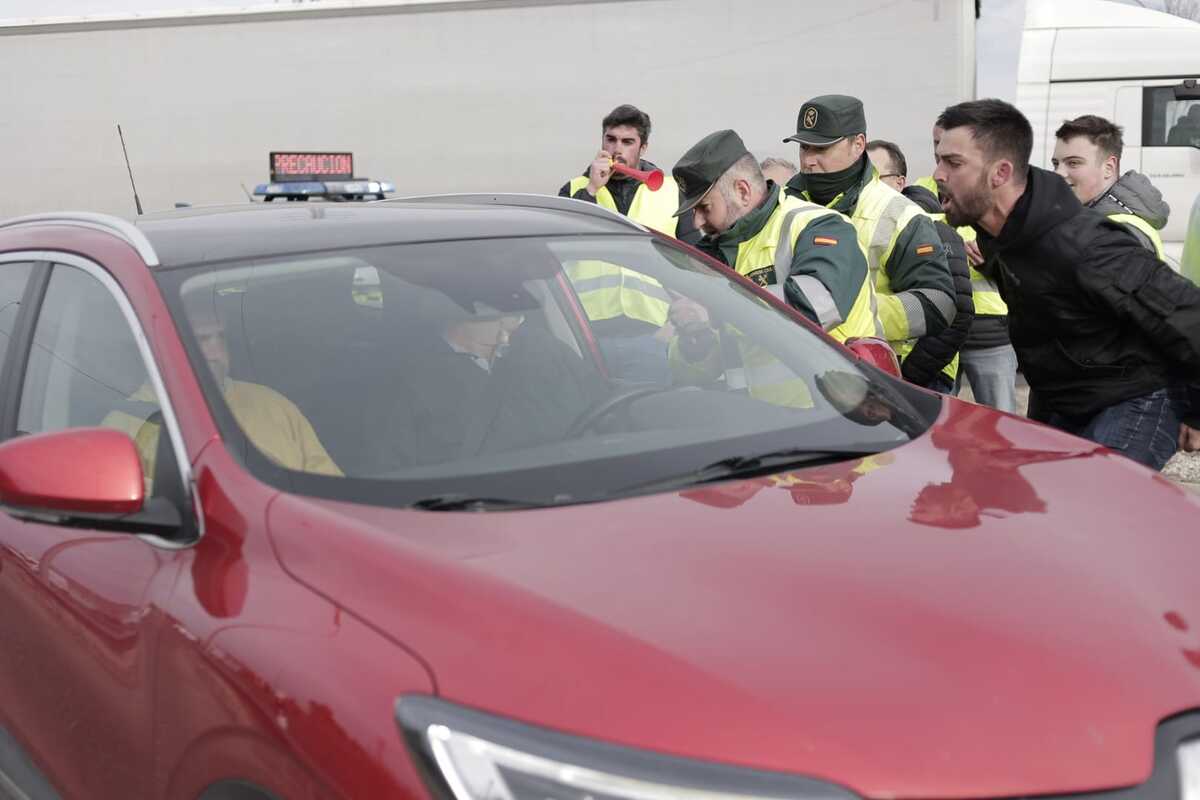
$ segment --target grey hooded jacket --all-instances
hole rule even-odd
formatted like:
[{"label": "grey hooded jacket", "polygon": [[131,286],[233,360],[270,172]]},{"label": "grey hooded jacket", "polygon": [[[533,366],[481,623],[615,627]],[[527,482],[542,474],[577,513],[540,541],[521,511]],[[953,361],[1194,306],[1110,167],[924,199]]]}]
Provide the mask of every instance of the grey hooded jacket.
[{"label": "grey hooded jacket", "polygon": [[[1157,230],[1161,230],[1167,223],[1171,209],[1163,199],[1161,193],[1144,174],[1131,170],[1122,175],[1108,190],[1087,204],[1106,216],[1117,214],[1130,214],[1138,216]],[[1128,224],[1127,229],[1134,233],[1147,249],[1155,250],[1155,244],[1149,240],[1144,232]]]}]

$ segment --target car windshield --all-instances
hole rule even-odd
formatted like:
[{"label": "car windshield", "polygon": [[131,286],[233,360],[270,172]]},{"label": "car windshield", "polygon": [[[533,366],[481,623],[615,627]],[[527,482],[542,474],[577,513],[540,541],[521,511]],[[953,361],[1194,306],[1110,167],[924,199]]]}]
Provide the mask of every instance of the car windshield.
[{"label": "car windshield", "polygon": [[226,442],[248,468],[269,482],[308,494],[352,501],[427,508],[539,506],[604,500],[825,460],[847,459],[892,448],[924,432],[938,411],[939,401],[859,363],[722,271],[674,244],[642,235],[469,240],[387,246],[169,269],[158,273]]}]

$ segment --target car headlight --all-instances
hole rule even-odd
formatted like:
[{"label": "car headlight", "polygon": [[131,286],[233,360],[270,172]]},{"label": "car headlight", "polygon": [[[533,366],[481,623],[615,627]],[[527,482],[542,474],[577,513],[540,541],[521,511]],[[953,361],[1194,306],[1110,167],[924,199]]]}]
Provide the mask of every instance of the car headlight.
[{"label": "car headlight", "polygon": [[1200,800],[1200,739],[1193,740],[1181,743],[1177,749],[1176,756],[1180,779],[1180,800]]},{"label": "car headlight", "polygon": [[782,798],[809,800],[853,800],[858,796],[843,787],[806,777],[759,771],[661,755],[575,737],[488,715],[425,696],[406,696],[396,702],[397,720],[435,796],[460,800],[763,800]]}]

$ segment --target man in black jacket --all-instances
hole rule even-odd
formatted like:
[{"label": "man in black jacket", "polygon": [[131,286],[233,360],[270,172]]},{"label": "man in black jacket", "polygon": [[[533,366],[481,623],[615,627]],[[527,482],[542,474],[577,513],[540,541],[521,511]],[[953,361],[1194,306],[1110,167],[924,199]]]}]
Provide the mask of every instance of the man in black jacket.
[{"label": "man in black jacket", "polygon": [[1060,176],[1028,165],[1033,133],[1027,119],[1009,103],[989,98],[947,107],[936,123],[945,131],[936,149],[935,181],[950,225],[972,224],[978,232],[987,274],[994,275],[1010,311],[1010,331],[1021,368],[1037,398],[1042,421],[1112,448],[1152,468],[1160,469],[1179,446],[1191,451],[1200,447],[1200,290],[1156,258],[1124,227],[1083,206]]}]

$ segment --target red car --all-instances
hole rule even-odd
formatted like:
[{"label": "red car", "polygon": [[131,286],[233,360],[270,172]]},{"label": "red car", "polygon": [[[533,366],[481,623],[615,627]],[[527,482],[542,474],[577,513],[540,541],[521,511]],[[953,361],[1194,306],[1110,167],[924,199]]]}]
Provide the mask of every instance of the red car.
[{"label": "red car", "polygon": [[427,798],[537,800],[1018,797],[1086,794],[1112,799],[1200,797],[1200,504],[1175,486],[1120,456],[1042,426],[907,386],[814,330],[774,297],[694,252],[593,206],[555,198],[480,196],[369,204],[190,209],[128,223],[95,215],[51,215],[0,222],[0,797],[29,798]]}]

